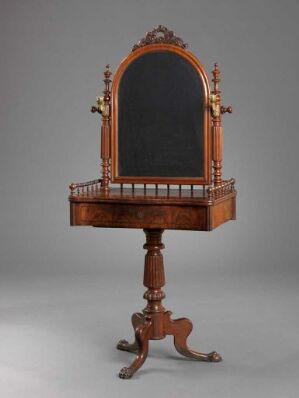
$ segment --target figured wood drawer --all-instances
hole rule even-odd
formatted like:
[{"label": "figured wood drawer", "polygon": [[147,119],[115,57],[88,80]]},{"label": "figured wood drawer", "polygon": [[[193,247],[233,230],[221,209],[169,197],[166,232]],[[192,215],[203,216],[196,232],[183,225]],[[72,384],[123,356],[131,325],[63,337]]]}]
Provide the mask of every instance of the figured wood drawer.
[{"label": "figured wood drawer", "polygon": [[89,225],[99,227],[141,228],[185,229],[186,230],[209,230],[207,214],[208,208],[204,206],[197,206],[153,205],[120,204],[102,203],[71,203],[71,225]]}]

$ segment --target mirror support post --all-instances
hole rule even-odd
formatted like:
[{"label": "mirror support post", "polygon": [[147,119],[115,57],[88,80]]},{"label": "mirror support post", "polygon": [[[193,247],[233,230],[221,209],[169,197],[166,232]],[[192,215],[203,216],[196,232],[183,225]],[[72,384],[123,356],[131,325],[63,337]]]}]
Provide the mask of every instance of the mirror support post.
[{"label": "mirror support post", "polygon": [[110,84],[111,82],[110,77],[112,73],[109,69],[109,65],[106,65],[106,69],[104,73],[104,78],[105,88],[103,92],[104,96],[103,97],[101,113],[102,115],[101,138],[101,148],[102,170],[102,176],[101,191],[109,191],[109,184],[110,178],[109,174],[110,172],[111,146],[110,142],[111,130],[111,122],[110,124],[111,116],[111,99]]},{"label": "mirror support post", "polygon": [[212,149],[213,171],[213,180],[214,186],[219,186],[223,183],[222,176],[223,145],[222,120],[221,115],[225,113],[232,113],[232,106],[226,107],[221,106],[221,93],[219,85],[220,81],[220,70],[217,63],[215,63],[214,68],[212,72],[213,76],[213,88],[212,93],[210,97],[210,102],[212,117]]},{"label": "mirror support post", "polygon": [[222,170],[223,148],[222,130],[221,111],[221,92],[219,87],[220,77],[220,71],[216,62],[214,68],[212,72],[213,76],[213,89],[212,94],[210,100],[211,104],[212,118],[212,149],[213,171],[213,182],[215,186],[219,186],[222,182]]}]

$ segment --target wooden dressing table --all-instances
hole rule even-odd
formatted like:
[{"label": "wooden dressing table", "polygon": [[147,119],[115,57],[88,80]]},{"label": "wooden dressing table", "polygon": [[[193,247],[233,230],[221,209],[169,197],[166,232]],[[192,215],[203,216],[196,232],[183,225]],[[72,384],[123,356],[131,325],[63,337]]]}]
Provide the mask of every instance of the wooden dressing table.
[{"label": "wooden dressing table", "polygon": [[146,237],[145,248],[144,285],[147,289],[143,297],[148,302],[143,311],[132,315],[132,322],[135,333],[135,341],[131,344],[124,340],[120,340],[116,348],[136,354],[136,358],[129,367],[122,368],[119,374],[121,378],[130,378],[142,365],[147,357],[149,340],[163,339],[167,335],[173,335],[176,350],[183,355],[198,360],[213,362],[221,361],[221,356],[215,351],[207,354],[194,351],[187,346],[187,338],[192,329],[192,322],[186,318],[171,320],[171,311],[166,311],[162,304],[165,295],[162,289],[165,283],[163,257],[161,251],[164,247],[161,239],[164,229],[210,231],[228,221],[236,219],[236,194],[234,179],[222,180],[222,136],[221,115],[233,110],[222,106],[219,86],[220,72],[217,63],[213,71],[213,90],[210,90],[208,78],[203,67],[193,54],[186,50],[187,45],[171,31],[162,26],[158,26],[135,45],[131,53],[120,65],[113,80],[112,90],[110,90],[111,74],[108,65],[104,73],[105,95],[97,99],[97,106],[92,107],[91,112],[102,114],[101,142],[102,178],[87,182],[70,185],[70,221],[72,226],[87,226],[117,228],[139,228],[144,230]]}]

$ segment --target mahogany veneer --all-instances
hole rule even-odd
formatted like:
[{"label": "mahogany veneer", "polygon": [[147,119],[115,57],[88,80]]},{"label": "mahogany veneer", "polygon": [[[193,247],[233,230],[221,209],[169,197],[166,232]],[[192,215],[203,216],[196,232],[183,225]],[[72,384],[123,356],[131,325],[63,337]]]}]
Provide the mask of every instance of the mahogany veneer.
[{"label": "mahogany veneer", "polygon": [[[187,344],[187,338],[192,329],[192,322],[186,318],[171,320],[171,311],[166,311],[161,303],[165,296],[162,288],[165,283],[163,257],[161,251],[164,247],[162,240],[162,234],[165,229],[204,231],[210,231],[228,221],[236,219],[236,192],[234,187],[235,179],[222,180],[222,114],[232,112],[232,108],[221,106],[220,71],[218,65],[214,64],[213,75],[213,86],[211,90],[207,74],[197,58],[190,52],[186,50],[187,44],[166,27],[159,25],[133,46],[132,52],[120,65],[113,79],[112,92],[110,86],[112,73],[107,65],[104,74],[105,86],[102,97],[97,97],[97,106],[91,107],[91,112],[102,114],[101,135],[102,178],[96,180],[70,185],[70,222],[72,226],[85,226],[117,228],[139,228],[144,230],[146,237],[144,247],[147,251],[144,266],[144,285],[147,289],[144,294],[147,304],[142,313],[133,313],[132,322],[135,333],[135,341],[131,344],[122,339],[116,348],[138,354],[130,366],[121,369],[119,376],[125,379],[130,378],[142,365],[147,357],[149,340],[163,339],[168,335],[174,336],[175,349],[181,354],[199,361],[220,362],[222,357],[215,351],[207,354],[191,350]],[[134,62],[144,55],[161,53],[174,54],[184,63],[189,62],[197,76],[202,83],[202,106],[197,106],[195,100],[188,102],[183,94],[184,90],[179,90],[179,95],[173,96],[175,107],[163,112],[160,105],[155,103],[155,99],[163,100],[162,105],[170,103],[169,98],[172,84],[162,96],[157,94],[159,86],[164,87],[165,76],[162,80],[153,80],[154,94],[146,96],[142,82],[137,84],[137,91],[130,86],[124,101],[129,101],[130,94],[137,92],[135,104],[124,116],[124,121],[140,120],[145,109],[151,117],[154,103],[157,105],[153,124],[150,117],[145,118],[151,127],[146,136],[153,146],[139,145],[133,155],[127,149],[126,145],[136,145],[137,141],[125,140],[123,147],[119,142],[120,120],[118,110],[122,103],[119,96],[119,88],[124,75]],[[146,161],[146,166],[150,166],[154,158],[152,148],[164,165],[170,159],[175,159],[178,155],[176,151],[167,156],[167,151],[173,140],[175,149],[184,149],[184,144],[193,150],[189,153],[194,154],[197,128],[199,119],[203,119],[202,153],[198,153],[198,158],[203,159],[203,175],[194,175],[190,170],[184,174],[183,170],[191,156],[180,157],[183,152],[178,150],[179,156],[173,173],[161,171],[146,175],[138,175],[145,172],[133,162],[133,172],[126,176],[119,173],[120,148],[126,153],[128,160],[135,159],[141,154]],[[194,84],[186,86],[186,73],[178,79],[178,74],[171,75],[167,65],[166,74],[172,77],[175,86],[181,82],[188,95],[198,89]],[[179,123],[170,124],[174,116],[179,114],[180,110],[184,111],[179,131],[179,141],[174,141],[174,131]],[[146,127],[141,123],[134,129],[134,122],[128,130],[139,137]],[[138,111],[136,107],[143,98],[152,101]],[[166,130],[171,133],[163,144],[162,137]],[[159,189],[159,184],[166,184],[168,189]],[[130,183],[132,188],[124,188],[123,183]],[[182,189],[182,185],[191,184],[189,189]],[[146,184],[155,184],[156,189],[149,188]],[[120,187],[112,187],[111,183],[120,183]],[[143,189],[134,186],[141,183],[145,185]],[[178,185],[180,189],[170,189],[171,185]],[[194,185],[202,185],[202,189],[194,189]],[[157,67],[155,73],[161,73],[161,68]],[[197,148],[194,161],[197,165]],[[144,68],[137,73],[144,75]],[[190,125],[184,121],[193,121]],[[164,121],[159,120],[160,114]]]},{"label": "mahogany veneer", "polygon": [[133,228],[155,228],[187,230],[210,231],[227,221],[235,219],[235,203],[236,193],[234,190],[225,195],[218,198],[209,198],[206,193],[201,190],[180,190],[130,189],[111,188],[108,192],[100,191],[96,193],[88,193],[81,195],[70,196],[71,208],[71,226],[88,225],[96,227]]}]

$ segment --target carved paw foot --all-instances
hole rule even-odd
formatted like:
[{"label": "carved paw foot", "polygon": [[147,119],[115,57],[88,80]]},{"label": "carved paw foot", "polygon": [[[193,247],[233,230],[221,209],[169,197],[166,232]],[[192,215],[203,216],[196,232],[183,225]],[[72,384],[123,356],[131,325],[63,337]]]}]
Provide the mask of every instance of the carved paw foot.
[{"label": "carved paw foot", "polygon": [[121,339],[117,344],[117,349],[121,350],[125,350],[126,352],[126,349],[129,344],[129,342],[127,340],[123,339]]},{"label": "carved paw foot", "polygon": [[137,353],[138,351],[138,344],[135,340],[135,342],[130,344],[127,340],[123,339],[124,340],[120,340],[117,345],[117,349],[124,351],[130,352],[133,353]]},{"label": "carved paw foot", "polygon": [[221,362],[222,360],[222,358],[220,354],[215,351],[214,351],[208,354],[208,361],[213,362]]},{"label": "carved paw foot", "polygon": [[119,377],[122,379],[128,379],[132,377],[133,373],[133,372],[130,368],[124,367],[120,370],[119,375]]},{"label": "carved paw foot", "polygon": [[138,326],[135,331],[135,342],[132,344],[128,344],[127,340],[121,340],[118,345],[118,349],[119,348],[126,351],[136,352],[137,356],[130,366],[122,368],[118,376],[123,379],[127,379],[131,378],[136,371],[140,368],[146,359],[148,352],[148,343],[151,333],[152,328],[152,324],[151,319]]}]

